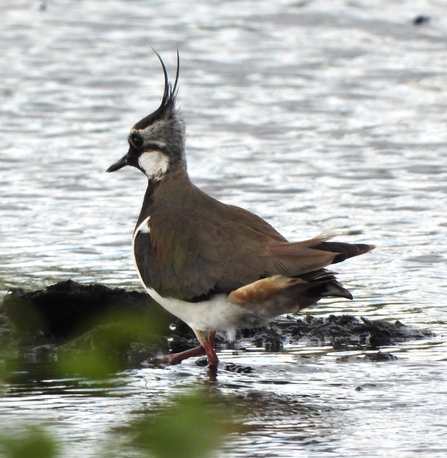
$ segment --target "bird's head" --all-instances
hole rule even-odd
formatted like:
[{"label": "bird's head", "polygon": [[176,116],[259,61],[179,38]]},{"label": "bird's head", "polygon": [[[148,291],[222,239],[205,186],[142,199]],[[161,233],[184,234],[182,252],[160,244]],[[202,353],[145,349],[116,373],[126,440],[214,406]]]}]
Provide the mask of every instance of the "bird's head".
[{"label": "bird's head", "polygon": [[177,52],[177,68],[175,81],[173,87],[169,80],[166,67],[159,54],[156,52],[163,69],[165,81],[164,93],[160,107],[155,111],[141,120],[133,126],[128,137],[129,149],[126,155],[109,167],[108,172],[114,172],[127,165],[133,166],[145,173],[149,180],[160,180],[164,175],[181,167],[186,168],[184,143],[185,135],[184,123],[176,106],[176,97],[178,88],[179,66],[179,56]]}]

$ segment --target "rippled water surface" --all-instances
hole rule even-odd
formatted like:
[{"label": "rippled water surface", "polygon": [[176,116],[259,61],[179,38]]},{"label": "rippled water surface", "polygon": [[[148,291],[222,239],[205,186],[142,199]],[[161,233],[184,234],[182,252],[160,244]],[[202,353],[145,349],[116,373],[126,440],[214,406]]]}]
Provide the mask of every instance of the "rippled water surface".
[{"label": "rippled water surface", "polygon": [[[387,349],[400,358],[392,363],[336,362],[344,354],[318,348],[305,359],[301,348],[279,354],[259,353],[224,354],[221,359],[255,367],[254,374],[221,373],[216,389],[225,397],[237,397],[246,415],[243,422],[254,427],[229,439],[221,453],[224,457],[355,456],[445,456],[447,427],[446,335],[447,131],[447,4],[437,0],[233,1],[30,1],[1,2],[0,149],[0,288],[2,297],[10,287],[39,288],[66,279],[140,289],[131,259],[130,240],[145,188],[145,177],[132,168],[109,176],[103,171],[125,153],[127,132],[134,123],[159,106],[164,78],[151,46],[160,52],[173,75],[177,48],[181,56],[179,101],[186,124],[190,176],[202,189],[225,202],[240,205],[264,217],[289,238],[297,240],[335,230],[343,240],[375,243],[379,247],[372,253],[337,266],[340,279],[356,296],[353,302],[326,301],[311,313],[343,313],[396,320],[434,331],[438,337]],[[38,422],[57,432],[64,456],[98,456],[117,435],[115,428],[179,393],[206,381],[204,370],[189,361],[180,366],[162,369],[142,369],[121,373],[107,388],[65,380],[44,380],[31,376],[4,387],[0,405],[0,418],[7,431]],[[420,13],[432,19],[416,27],[412,21]],[[116,456],[134,456],[124,447],[115,449]]]}]

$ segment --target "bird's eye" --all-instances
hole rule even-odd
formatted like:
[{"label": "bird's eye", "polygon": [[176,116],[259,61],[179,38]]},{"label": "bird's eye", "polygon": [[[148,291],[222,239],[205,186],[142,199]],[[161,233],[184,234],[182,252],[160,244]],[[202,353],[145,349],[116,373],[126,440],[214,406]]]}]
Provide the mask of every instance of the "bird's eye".
[{"label": "bird's eye", "polygon": [[136,132],[131,135],[130,140],[132,144],[135,148],[140,148],[143,144],[143,138]]}]

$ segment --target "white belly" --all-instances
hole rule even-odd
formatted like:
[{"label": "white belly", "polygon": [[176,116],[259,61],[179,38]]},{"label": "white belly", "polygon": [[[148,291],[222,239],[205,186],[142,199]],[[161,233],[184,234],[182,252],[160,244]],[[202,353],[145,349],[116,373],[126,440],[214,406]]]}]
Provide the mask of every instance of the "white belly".
[{"label": "white belly", "polygon": [[162,297],[153,288],[146,288],[151,297],[168,311],[179,318],[187,324],[194,330],[198,330],[206,332],[213,331],[226,332],[229,340],[234,340],[236,328],[253,327],[263,326],[270,321],[270,317],[263,317],[228,301],[228,294],[217,294],[211,297],[209,300],[193,303],[174,298]]}]

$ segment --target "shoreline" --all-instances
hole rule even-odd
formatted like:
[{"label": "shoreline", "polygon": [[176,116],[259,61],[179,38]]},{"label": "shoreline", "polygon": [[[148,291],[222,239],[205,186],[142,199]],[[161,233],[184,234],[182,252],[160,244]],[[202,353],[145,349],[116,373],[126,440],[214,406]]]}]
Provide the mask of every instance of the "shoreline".
[{"label": "shoreline", "polygon": [[[196,338],[189,327],[161,307],[144,292],[130,291],[120,288],[110,288],[101,284],[81,284],[68,279],[40,290],[28,291],[17,289],[5,296],[0,308],[0,339],[2,348],[9,350],[10,357],[30,362],[45,362],[64,359],[68,353],[91,352],[101,348],[101,353],[113,358],[117,364],[115,368],[125,368],[156,365],[163,355],[182,351],[197,345]],[[365,317],[357,318],[351,315],[330,315],[326,318],[302,315],[283,315],[266,327],[238,330],[236,343],[228,343],[221,336],[216,339],[217,351],[225,350],[244,351],[244,347],[258,348],[267,352],[282,352],[287,345],[330,346],[337,351],[365,351],[363,357],[372,361],[384,361],[398,359],[388,351],[382,352],[380,347],[389,347],[399,342],[410,340],[425,339],[436,336],[429,330],[408,326],[398,321],[370,320]],[[202,357],[196,363],[207,365]],[[352,356],[346,355],[341,360],[349,360]],[[232,367],[227,370],[245,370],[236,367]]]}]

